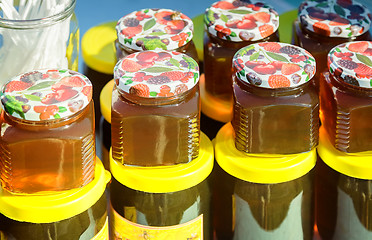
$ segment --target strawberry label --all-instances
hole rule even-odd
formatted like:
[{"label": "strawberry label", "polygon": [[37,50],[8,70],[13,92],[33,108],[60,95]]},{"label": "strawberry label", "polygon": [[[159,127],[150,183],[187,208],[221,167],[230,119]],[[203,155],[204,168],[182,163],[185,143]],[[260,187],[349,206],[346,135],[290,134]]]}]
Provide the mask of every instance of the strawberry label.
[{"label": "strawberry label", "polygon": [[348,84],[360,87],[367,88],[372,88],[371,82],[372,80],[372,42],[368,41],[355,41],[339,45],[335,47],[329,52],[328,57],[328,64],[330,73],[334,75],[338,79]]},{"label": "strawberry label", "polygon": [[354,0],[330,0],[325,2],[321,2],[314,0],[307,0],[302,3],[299,8],[299,12],[298,16],[302,26],[311,31],[320,35],[331,37],[335,37],[348,38],[361,35],[368,31],[371,25],[371,15],[368,9],[360,3]]},{"label": "strawberry label", "polygon": [[263,39],[271,35],[278,30],[279,22],[279,15],[275,10],[264,3],[259,1],[244,1],[226,0],[224,1],[218,1],[211,5],[211,7],[206,10],[204,19],[207,31],[212,35],[221,39],[235,42],[248,41],[255,41]]},{"label": "strawberry label", "polygon": [[259,87],[268,88],[286,88],[299,86],[309,81],[314,76],[316,69],[315,59],[310,53],[300,47],[284,43],[270,42],[260,43],[252,44],[239,50],[235,55],[233,59],[233,65],[236,71],[236,76],[242,81]]},{"label": "strawberry label", "polygon": [[158,50],[154,50],[152,51],[145,51],[134,53],[118,61],[114,69],[114,77],[118,88],[124,92],[142,97],[147,97],[151,98],[158,97],[171,97],[186,92],[194,87],[199,82],[199,69],[198,65],[194,59],[184,54],[177,52],[173,52]]},{"label": "strawberry label", "polygon": [[77,72],[69,70],[40,70],[26,73],[13,78],[7,83],[3,87],[1,100],[3,107],[7,113],[15,117],[32,121],[37,121],[58,119],[70,117],[77,112],[85,108],[90,102],[92,98],[92,85],[88,78]]},{"label": "strawberry label", "polygon": [[118,40],[120,44],[131,49],[138,50],[153,50],[157,49],[170,50],[174,50],[183,46],[192,40],[193,34],[193,23],[191,19],[185,15],[177,11],[166,9],[144,9],[139,11],[135,11],[119,19],[116,28]]}]

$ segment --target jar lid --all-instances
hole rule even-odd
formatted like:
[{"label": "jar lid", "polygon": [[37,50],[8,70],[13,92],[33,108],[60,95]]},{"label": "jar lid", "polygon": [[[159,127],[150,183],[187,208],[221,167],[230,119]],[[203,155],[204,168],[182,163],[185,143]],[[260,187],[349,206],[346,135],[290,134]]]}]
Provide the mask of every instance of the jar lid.
[{"label": "jar lid", "polygon": [[205,23],[207,31],[212,35],[221,39],[235,42],[248,41],[255,41],[263,39],[273,34],[279,28],[279,15],[274,9],[262,2],[257,1],[224,0],[226,1],[219,1],[212,4],[210,8],[206,9],[205,16]]},{"label": "jar lid", "polygon": [[283,155],[269,154],[247,154],[236,149],[234,138],[234,131],[231,123],[228,123],[220,129],[214,141],[215,147],[215,158],[220,167],[229,174],[242,180],[255,183],[272,184],[291,181],[301,177],[308,173],[310,170],[314,168],[316,161],[316,150],[314,149],[308,152],[296,154]]},{"label": "jar lid", "polygon": [[83,36],[81,42],[82,56],[86,65],[95,71],[100,72],[111,75],[116,62],[115,47],[116,33],[115,29],[116,21],[114,22],[109,22],[97,25],[89,29]]},{"label": "jar lid", "polygon": [[90,102],[92,98],[92,85],[87,77],[77,72],[70,70],[61,70],[52,69],[48,70],[39,70],[19,75],[13,78],[3,86],[1,100],[3,107],[8,114],[14,117],[32,121],[55,120],[69,117],[87,106]]},{"label": "jar lid", "polygon": [[183,46],[192,40],[193,36],[193,23],[191,19],[182,13],[174,10],[166,9],[141,9],[143,10],[133,12],[119,19],[116,26],[117,36],[119,43],[128,48],[136,50],[152,50],[157,49],[174,50]]},{"label": "jar lid", "polygon": [[372,151],[355,154],[346,153],[338,150],[333,146],[325,129],[322,126],[319,131],[319,138],[318,153],[320,157],[328,166],[336,171],[348,176],[355,178],[361,179],[372,180],[372,164],[371,159]]},{"label": "jar lid", "polygon": [[299,7],[299,18],[303,27],[310,31],[324,36],[333,37],[349,38],[361,35],[369,30],[372,18],[368,9],[360,3],[354,0],[340,0],[318,1],[313,1],[309,0],[303,2]]},{"label": "jar lid", "polygon": [[372,42],[368,41],[358,41],[354,42],[349,42],[339,45],[335,47],[329,52],[328,57],[328,63],[329,71],[336,77],[342,81],[348,84],[360,87],[367,88],[372,88]]},{"label": "jar lid", "polygon": [[110,80],[102,89],[102,90],[100,94],[100,107],[101,113],[105,120],[111,124],[111,113],[112,95],[113,89],[115,84],[114,80]]},{"label": "jar lid", "polygon": [[151,51],[145,51],[133,53],[118,61],[114,69],[114,77],[117,87],[122,91],[134,95],[147,98],[162,97],[169,97],[177,95],[192,89],[199,82],[199,68],[197,62],[192,58],[185,54],[177,52],[172,52],[160,50],[155,50]]},{"label": "jar lid", "polygon": [[235,55],[233,59],[233,65],[236,71],[236,76],[242,81],[263,88],[286,88],[299,86],[309,81],[314,76],[316,69],[316,65],[314,57],[306,50],[296,46],[285,43],[269,42],[261,43],[252,44],[239,50]]},{"label": "jar lid", "polygon": [[207,178],[211,172],[213,168],[214,157],[213,146],[210,140],[205,134],[201,132],[199,156],[195,159],[188,163],[169,166],[153,167],[140,167],[126,166],[112,159],[111,149],[110,152],[110,169],[114,178],[122,184],[132,189],[144,192],[153,193],[167,193],[179,191],[187,189],[197,185]]},{"label": "jar lid", "polygon": [[13,194],[5,190],[0,190],[0,213],[9,218],[19,222],[42,223],[49,223],[61,221],[75,216],[85,211],[95,204],[100,199],[104,193],[108,182],[110,181],[111,177],[110,173],[104,169],[103,165],[97,157],[96,162],[95,177],[92,182],[81,188],[44,195],[31,194],[25,195],[21,195]]}]

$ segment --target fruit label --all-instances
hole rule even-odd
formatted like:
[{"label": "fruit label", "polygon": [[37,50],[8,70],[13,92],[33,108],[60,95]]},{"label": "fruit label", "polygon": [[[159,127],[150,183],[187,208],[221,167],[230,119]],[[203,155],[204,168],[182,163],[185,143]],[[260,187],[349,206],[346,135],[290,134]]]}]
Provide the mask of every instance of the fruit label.
[{"label": "fruit label", "polygon": [[103,227],[91,240],[108,240],[109,238],[108,222],[108,218],[107,216],[105,223]]},{"label": "fruit label", "polygon": [[114,77],[117,87],[122,91],[134,95],[142,97],[170,97],[181,94],[193,88],[199,82],[199,69],[198,65],[194,59],[185,54],[160,50],[155,50],[153,51],[146,51],[134,53],[120,60],[114,68]]},{"label": "fruit label", "polygon": [[90,102],[92,98],[92,85],[88,78],[77,72],[69,70],[40,70],[29,72],[15,77],[6,84],[3,89],[3,95],[1,99],[2,104],[7,113],[18,118],[34,121],[59,119],[69,117],[86,107]]},{"label": "fruit label", "polygon": [[368,9],[363,5],[354,0],[333,0],[323,1],[307,0],[302,3],[299,8],[299,18],[301,22],[301,25],[310,31],[324,36],[348,38],[361,35],[369,30],[372,18]]},{"label": "fruit label", "polygon": [[246,41],[255,41],[263,39],[271,35],[276,32],[279,26],[279,15],[274,9],[262,2],[256,1],[248,1],[226,0],[216,2],[207,9],[205,13],[205,22],[207,30],[212,35],[225,40],[237,42]]},{"label": "fruit label", "polygon": [[124,46],[136,50],[153,50],[157,49],[170,50],[174,50],[185,45],[192,40],[193,34],[193,23],[191,19],[185,15],[177,11],[166,9],[144,9],[139,11],[135,11],[119,19],[116,28],[119,43]]},{"label": "fruit label", "polygon": [[372,42],[366,41],[358,41],[354,42],[350,42],[336,46],[329,52],[328,57],[328,64],[330,73],[342,81],[348,84],[360,87],[367,88],[372,88]]},{"label": "fruit label", "polygon": [[239,50],[235,55],[233,59],[233,65],[236,71],[237,78],[245,82],[259,87],[268,88],[286,88],[299,86],[309,81],[314,76],[316,69],[316,65],[314,57],[307,51],[299,47],[285,43],[269,42],[261,43],[252,44]]},{"label": "fruit label", "polygon": [[[249,203],[235,194],[234,198],[235,212],[233,215],[235,216],[234,223],[234,239],[245,239],[249,240],[264,239],[303,239],[302,214],[302,199],[303,191],[292,200],[289,206],[287,214],[275,214],[275,212],[267,212],[261,213],[261,212],[265,210],[263,205],[259,206],[264,208],[260,211],[257,211],[253,205],[249,205]],[[257,221],[254,212],[260,212],[260,214],[259,218],[261,219],[261,214],[265,214],[262,218],[266,219],[265,223],[263,224]],[[274,211],[281,211],[286,210],[279,207]],[[277,222],[282,215],[284,218],[281,222]],[[279,200],[283,202],[283,199]],[[272,226],[274,224],[277,226]]]},{"label": "fruit label", "polygon": [[152,239],[163,240],[176,239],[203,240],[203,215],[202,215],[188,222],[181,224],[172,226],[162,227],[155,227],[147,226],[135,223],[128,220],[124,218],[120,215],[112,208],[113,220],[112,228],[113,232],[112,233],[116,239],[125,239],[129,240],[146,239]]}]

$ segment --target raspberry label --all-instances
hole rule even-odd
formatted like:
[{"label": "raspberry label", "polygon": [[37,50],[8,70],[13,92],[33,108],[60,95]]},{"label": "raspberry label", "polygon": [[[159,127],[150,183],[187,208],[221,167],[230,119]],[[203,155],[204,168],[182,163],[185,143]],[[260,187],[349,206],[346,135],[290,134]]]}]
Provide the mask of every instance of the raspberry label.
[{"label": "raspberry label", "polygon": [[183,46],[192,40],[193,34],[193,23],[191,19],[185,15],[177,11],[166,9],[144,9],[139,11],[135,11],[119,19],[116,28],[119,43],[124,46],[136,50],[153,50],[157,49],[170,50],[174,50]]},{"label": "raspberry label", "polygon": [[37,121],[63,119],[71,116],[83,109],[89,104],[92,98],[92,85],[87,77],[77,72],[69,70],[40,70],[26,73],[13,78],[7,83],[3,87],[1,100],[3,107],[7,113],[15,117],[27,120]]},{"label": "raspberry label", "polygon": [[352,85],[359,87],[368,88],[372,88],[372,42],[368,41],[359,41],[355,42],[350,42],[343,44],[337,46],[330,51],[328,55],[328,64],[330,72],[336,77],[346,83]]},{"label": "raspberry label", "polygon": [[372,18],[368,9],[363,5],[354,0],[332,0],[319,2],[314,0],[307,0],[302,3],[299,8],[299,20],[301,21],[301,25],[310,31],[324,36],[335,37],[348,38],[361,35],[369,30]]},{"label": "raspberry label", "polygon": [[227,0],[215,2],[210,8],[206,10],[204,19],[207,31],[212,35],[221,39],[235,42],[248,41],[255,41],[263,39],[273,34],[279,28],[279,15],[274,9],[262,2],[256,1],[246,1]]},{"label": "raspberry label", "polygon": [[117,87],[122,91],[137,96],[150,98],[161,97],[170,97],[184,93],[193,88],[199,82],[199,69],[198,65],[194,59],[184,54],[177,52],[173,52],[154,50],[156,51],[145,51],[134,53],[119,61],[114,68],[114,77]]},{"label": "raspberry label", "polygon": [[236,75],[240,80],[252,85],[265,88],[286,88],[299,86],[309,81],[314,76],[316,69],[315,59],[309,52],[299,47],[284,43],[268,42],[262,43],[252,44],[239,50],[235,55],[233,59],[233,65],[236,71]]}]

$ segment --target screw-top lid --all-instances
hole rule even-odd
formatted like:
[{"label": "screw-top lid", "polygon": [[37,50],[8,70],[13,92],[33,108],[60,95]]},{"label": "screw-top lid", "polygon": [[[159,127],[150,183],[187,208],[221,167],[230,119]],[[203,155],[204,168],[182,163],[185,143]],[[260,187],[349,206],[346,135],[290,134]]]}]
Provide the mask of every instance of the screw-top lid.
[{"label": "screw-top lid", "polygon": [[3,86],[1,101],[4,108],[7,113],[17,118],[34,121],[59,119],[69,117],[86,107],[92,99],[92,85],[87,77],[77,72],[69,70],[41,70],[30,72],[15,77]]},{"label": "screw-top lid", "polygon": [[122,59],[117,63],[114,69],[114,77],[117,87],[124,92],[142,97],[169,97],[183,93],[193,88],[199,82],[199,67],[195,60],[187,55],[177,52],[172,52],[157,50],[153,51],[146,51],[133,53]]},{"label": "screw-top lid", "polygon": [[223,1],[216,2],[209,8],[205,11],[205,22],[207,31],[212,35],[224,40],[237,42],[246,41],[255,41],[263,39],[274,33],[278,29],[279,23],[279,15],[275,10],[262,2],[255,1],[225,0]]},{"label": "screw-top lid", "polygon": [[185,15],[177,11],[166,9],[144,9],[139,11],[135,11],[119,19],[116,28],[119,43],[126,47],[136,50],[152,50],[157,49],[174,50],[185,45],[192,40],[193,34],[193,23],[191,19]]},{"label": "screw-top lid", "polygon": [[328,63],[329,71],[336,77],[340,80],[348,84],[360,87],[367,88],[372,88],[372,42],[368,41],[359,41],[357,42],[350,42],[336,46],[329,52],[328,57]]},{"label": "screw-top lid", "polygon": [[323,1],[307,0],[302,3],[299,8],[299,13],[298,15],[301,22],[301,25],[310,31],[324,36],[335,37],[348,38],[361,35],[369,30],[372,18],[370,12],[365,6],[354,0],[335,0]]},{"label": "screw-top lid", "polygon": [[260,43],[252,44],[239,50],[235,55],[233,59],[233,65],[236,70],[236,76],[242,81],[259,87],[268,88],[280,88],[295,87],[303,84],[309,81],[314,76],[316,69],[315,59],[309,52],[299,47],[284,43],[270,42],[265,43]]}]

